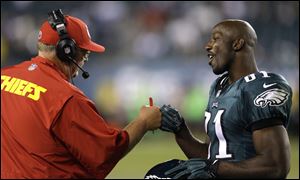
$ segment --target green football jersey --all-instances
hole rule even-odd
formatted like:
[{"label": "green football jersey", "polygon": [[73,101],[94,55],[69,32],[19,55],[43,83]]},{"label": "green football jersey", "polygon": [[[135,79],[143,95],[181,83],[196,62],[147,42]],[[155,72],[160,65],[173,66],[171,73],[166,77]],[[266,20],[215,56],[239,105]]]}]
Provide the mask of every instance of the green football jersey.
[{"label": "green football jersey", "polygon": [[209,100],[205,115],[205,130],[210,139],[208,158],[211,159],[226,159],[229,161],[239,161],[249,159],[256,155],[252,137],[252,133],[254,130],[275,125],[277,125],[271,120],[278,119],[282,120],[282,124],[287,128],[291,108],[292,98],[292,90],[287,82],[282,76],[272,73],[268,73],[264,71],[260,71],[241,78],[228,86],[228,73],[215,80],[211,87],[209,94]]}]

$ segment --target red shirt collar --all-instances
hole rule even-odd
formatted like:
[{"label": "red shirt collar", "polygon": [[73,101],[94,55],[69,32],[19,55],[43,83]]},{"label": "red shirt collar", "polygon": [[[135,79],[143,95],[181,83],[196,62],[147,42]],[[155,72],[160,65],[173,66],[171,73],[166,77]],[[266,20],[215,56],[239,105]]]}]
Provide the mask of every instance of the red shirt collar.
[{"label": "red shirt collar", "polygon": [[68,81],[69,81],[69,80],[65,74],[59,69],[55,63],[50,60],[46,58],[44,58],[40,56],[35,56],[37,57],[33,57],[31,60],[32,62],[45,64],[46,65],[50,67],[56,71],[62,78]]}]

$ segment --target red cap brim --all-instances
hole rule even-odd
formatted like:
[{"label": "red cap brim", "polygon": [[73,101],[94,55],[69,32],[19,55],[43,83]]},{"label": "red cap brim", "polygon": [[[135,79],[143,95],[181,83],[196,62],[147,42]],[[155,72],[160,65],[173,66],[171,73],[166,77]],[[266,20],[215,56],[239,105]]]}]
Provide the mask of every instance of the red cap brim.
[{"label": "red cap brim", "polygon": [[105,50],[106,49],[102,46],[92,41],[91,41],[87,44],[85,44],[79,45],[80,48],[94,52],[104,52]]}]

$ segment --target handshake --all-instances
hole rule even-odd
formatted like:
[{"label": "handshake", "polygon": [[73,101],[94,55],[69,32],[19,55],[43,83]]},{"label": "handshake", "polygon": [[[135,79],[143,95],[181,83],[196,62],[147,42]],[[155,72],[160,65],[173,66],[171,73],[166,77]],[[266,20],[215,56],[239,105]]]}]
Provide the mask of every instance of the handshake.
[{"label": "handshake", "polygon": [[176,134],[177,133],[181,130],[181,127],[185,124],[184,121],[183,117],[180,114],[176,109],[169,105],[164,105],[160,108],[161,114],[162,112],[161,124],[160,129],[164,131],[171,132]]}]

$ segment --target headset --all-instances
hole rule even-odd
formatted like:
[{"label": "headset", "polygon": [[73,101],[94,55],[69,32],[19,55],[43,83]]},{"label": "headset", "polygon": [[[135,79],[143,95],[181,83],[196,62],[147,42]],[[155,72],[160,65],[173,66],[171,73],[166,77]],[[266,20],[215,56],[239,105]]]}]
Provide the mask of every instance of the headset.
[{"label": "headset", "polygon": [[48,21],[51,26],[58,34],[60,38],[60,39],[56,45],[56,54],[58,58],[62,61],[67,64],[73,63],[83,72],[82,75],[83,78],[86,79],[90,76],[88,72],[83,70],[76,62],[75,57],[76,59],[77,51],[79,50],[76,44],[75,40],[71,39],[69,36],[66,28],[67,24],[65,18],[61,9],[57,9],[52,11],[48,13]]}]

